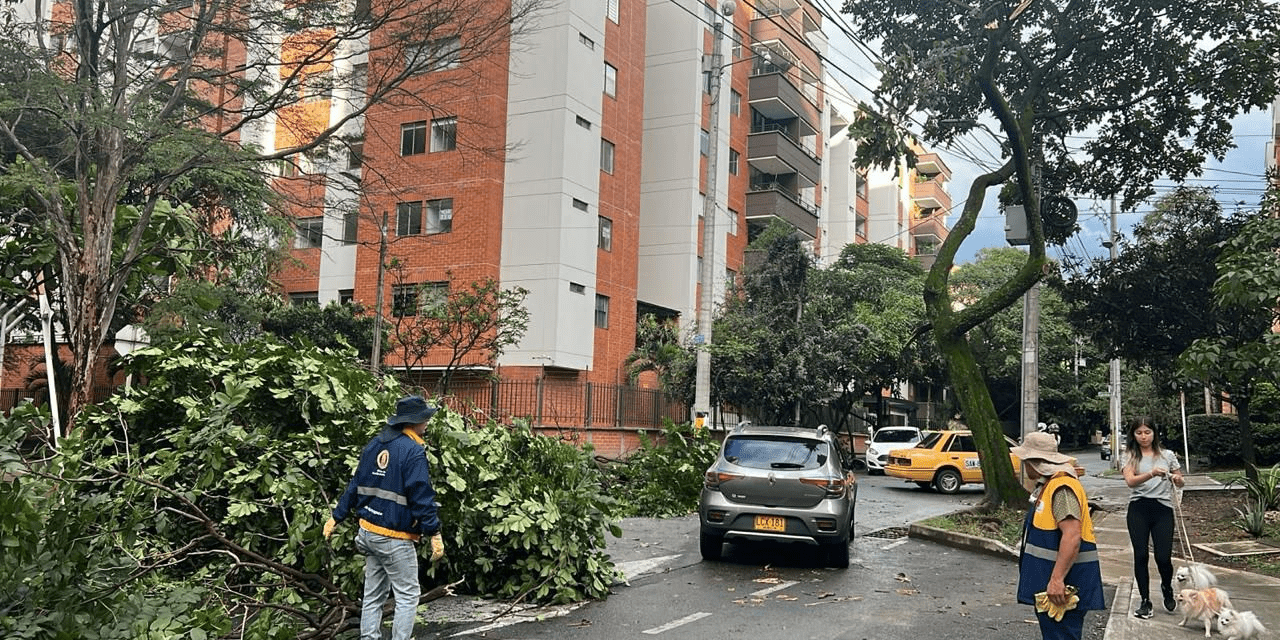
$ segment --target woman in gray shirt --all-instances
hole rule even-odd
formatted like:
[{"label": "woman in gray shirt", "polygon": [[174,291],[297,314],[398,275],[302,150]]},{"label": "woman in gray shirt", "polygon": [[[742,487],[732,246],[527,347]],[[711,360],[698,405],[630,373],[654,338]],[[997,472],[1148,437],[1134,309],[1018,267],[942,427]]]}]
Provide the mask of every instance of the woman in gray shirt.
[{"label": "woman in gray shirt", "polygon": [[1131,488],[1130,500],[1126,520],[1134,556],[1134,572],[1142,602],[1134,615],[1140,618],[1152,618],[1153,607],[1150,600],[1148,540],[1151,543],[1160,575],[1163,604],[1167,611],[1173,611],[1176,606],[1172,586],[1173,568],[1171,559],[1174,527],[1174,488],[1183,486],[1181,466],[1174,452],[1163,448],[1149,418],[1141,416],[1131,422],[1126,439],[1126,452],[1121,466],[1127,486]]}]

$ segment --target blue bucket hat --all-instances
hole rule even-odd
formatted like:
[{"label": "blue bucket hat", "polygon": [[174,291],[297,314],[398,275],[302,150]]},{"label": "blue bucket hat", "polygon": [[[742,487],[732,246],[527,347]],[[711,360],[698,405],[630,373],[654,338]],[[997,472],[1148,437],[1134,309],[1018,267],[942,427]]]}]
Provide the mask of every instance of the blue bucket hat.
[{"label": "blue bucket hat", "polygon": [[398,400],[396,406],[396,413],[387,420],[388,426],[412,424],[417,424],[428,421],[438,409],[428,404],[421,396],[411,395]]}]

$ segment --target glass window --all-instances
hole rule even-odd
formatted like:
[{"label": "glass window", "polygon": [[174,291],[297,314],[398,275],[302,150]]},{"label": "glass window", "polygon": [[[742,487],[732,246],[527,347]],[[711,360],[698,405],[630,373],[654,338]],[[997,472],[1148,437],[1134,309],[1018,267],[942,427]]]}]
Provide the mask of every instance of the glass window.
[{"label": "glass window", "polygon": [[339,304],[350,304],[354,302],[354,289],[342,289],[338,291],[339,297]]},{"label": "glass window", "polygon": [[422,202],[402,202],[397,204],[396,235],[400,236],[417,235],[421,233],[422,213]]},{"label": "glass window", "polygon": [[394,285],[392,293],[393,295],[391,309],[393,317],[407,317],[416,316],[418,312],[418,289],[417,285]]},{"label": "glass window", "polygon": [[358,63],[353,66],[350,79],[349,90],[356,96],[362,96],[366,93],[368,63]]},{"label": "glass window", "polygon": [[731,148],[729,151],[728,170],[730,175],[738,175],[739,167],[739,162],[740,156],[739,152]]},{"label": "glass window", "polygon": [[573,293],[580,294],[585,294],[585,286],[579,283],[569,282],[569,291]]},{"label": "glass window", "polygon": [[824,465],[830,454],[827,443],[816,440],[752,436],[748,437],[731,437],[724,443],[723,454],[725,461],[741,466],[763,469],[817,469]]},{"label": "glass window", "polygon": [[600,216],[598,220],[598,248],[607,251],[611,251],[612,239],[612,220],[606,217]]},{"label": "glass window", "polygon": [[448,302],[449,282],[431,282],[421,285],[419,293],[419,310],[430,313],[437,313],[443,311]]},{"label": "glass window", "polygon": [[426,135],[426,121],[417,121],[401,125],[401,156],[407,156],[425,153]]},{"label": "glass window", "polygon": [[359,216],[359,211],[346,211],[343,216],[343,228],[342,245],[351,245],[356,243],[357,239]]},{"label": "glass window", "polygon": [[607,0],[607,18],[616,24],[619,22],[619,0]]},{"label": "glass window", "polygon": [[330,99],[332,91],[332,73],[330,69],[323,72],[307,74],[303,79],[303,100],[310,101],[326,100]]},{"label": "glass window", "polygon": [[456,147],[457,121],[457,117],[445,117],[447,118],[433,119],[431,122],[431,146],[430,150],[434,152],[454,150]]},{"label": "glass window", "polygon": [[615,147],[613,143],[603,138],[601,140],[601,161],[600,159],[601,170],[613,175],[614,169]]},{"label": "glass window", "polygon": [[604,92],[607,95],[611,97],[616,97],[617,85],[617,69],[608,63],[605,63]]},{"label": "glass window", "polygon": [[453,198],[447,198],[445,199],[436,199],[427,201],[427,233],[430,234],[451,232],[452,228],[453,206]]},{"label": "glass window", "polygon": [[731,89],[730,94],[730,103],[729,108],[730,114],[736,116],[740,114],[741,108],[742,94],[736,91]]},{"label": "glass window", "polygon": [[589,120],[581,116],[575,116],[577,125],[585,129],[590,130],[592,126]]},{"label": "glass window", "polygon": [[406,46],[404,52],[406,69],[413,73],[422,73],[459,68],[461,51],[460,36],[451,36],[432,40],[424,44]]},{"label": "glass window", "polygon": [[597,294],[595,301],[595,328],[607,329],[609,321],[609,297]]},{"label": "glass window", "polygon": [[348,147],[347,170],[357,170],[361,169],[363,162],[363,140],[351,142]]},{"label": "glass window", "polygon": [[589,48],[594,50],[595,46],[595,42],[590,38],[584,34],[580,32],[579,35],[580,42],[585,46]]},{"label": "glass window", "polygon": [[574,198],[572,202],[574,208],[578,209],[585,212],[589,210],[589,205],[585,201],[575,198]]},{"label": "glass window", "polygon": [[319,301],[318,292],[313,291],[311,292],[297,292],[289,294],[289,298],[290,304],[295,306],[310,305],[318,305]]},{"label": "glass window", "polygon": [[295,239],[294,247],[300,249],[317,248],[322,246],[323,226],[323,216],[316,216],[314,217],[298,218],[296,224],[297,231]]},{"label": "glass window", "polygon": [[709,132],[704,129],[700,131],[700,151],[701,155],[705,156],[709,155],[710,143]]}]

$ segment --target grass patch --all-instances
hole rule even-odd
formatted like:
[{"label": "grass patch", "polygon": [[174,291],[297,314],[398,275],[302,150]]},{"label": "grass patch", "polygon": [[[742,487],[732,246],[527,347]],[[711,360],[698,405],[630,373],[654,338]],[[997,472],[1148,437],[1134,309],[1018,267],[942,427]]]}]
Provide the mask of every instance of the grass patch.
[{"label": "grass patch", "polygon": [[1207,474],[1208,476],[1216,481],[1225,485],[1244,476],[1244,472],[1240,470],[1234,470],[1232,471],[1218,471]]},{"label": "grass patch", "polygon": [[1016,548],[1020,543],[1026,510],[1003,507],[995,511],[982,513],[971,511],[959,512],[931,518],[924,520],[921,524],[943,530],[961,533],[996,540],[1008,546]]}]

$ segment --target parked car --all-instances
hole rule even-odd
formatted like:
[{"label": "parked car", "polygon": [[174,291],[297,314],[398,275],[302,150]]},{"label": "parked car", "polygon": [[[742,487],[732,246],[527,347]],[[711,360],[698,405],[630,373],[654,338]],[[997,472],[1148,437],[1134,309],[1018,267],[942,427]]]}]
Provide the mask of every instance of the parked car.
[{"label": "parked car", "polygon": [[816,546],[827,564],[843,569],[849,565],[849,544],[854,527],[857,486],[850,455],[839,445],[834,434],[824,426],[809,428],[762,426],[741,423],[728,434],[716,459],[706,472],[699,507],[701,556],[708,561],[722,558],[723,543],[735,541],[776,541]]},{"label": "parked car", "polygon": [[883,474],[888,455],[891,450],[913,446],[921,440],[923,435],[920,429],[910,426],[886,426],[875,431],[868,443],[866,454],[866,463],[870,474]]},{"label": "parked car", "polygon": [[[981,463],[971,432],[966,430],[945,430],[928,433],[914,448],[894,450],[890,452],[885,469],[886,475],[902,478],[925,488],[932,487],[941,493],[954,494],[966,483],[979,483],[983,482]],[[1009,453],[1015,473],[1021,473],[1021,461],[1016,455]],[[1078,475],[1084,475],[1085,471],[1073,458],[1073,464]],[[1011,447],[1018,443],[1006,436],[1006,442]]]},{"label": "parked car", "polygon": [[1100,445],[1100,455],[1102,460],[1109,460],[1112,456],[1112,451],[1111,434],[1103,435]]}]

